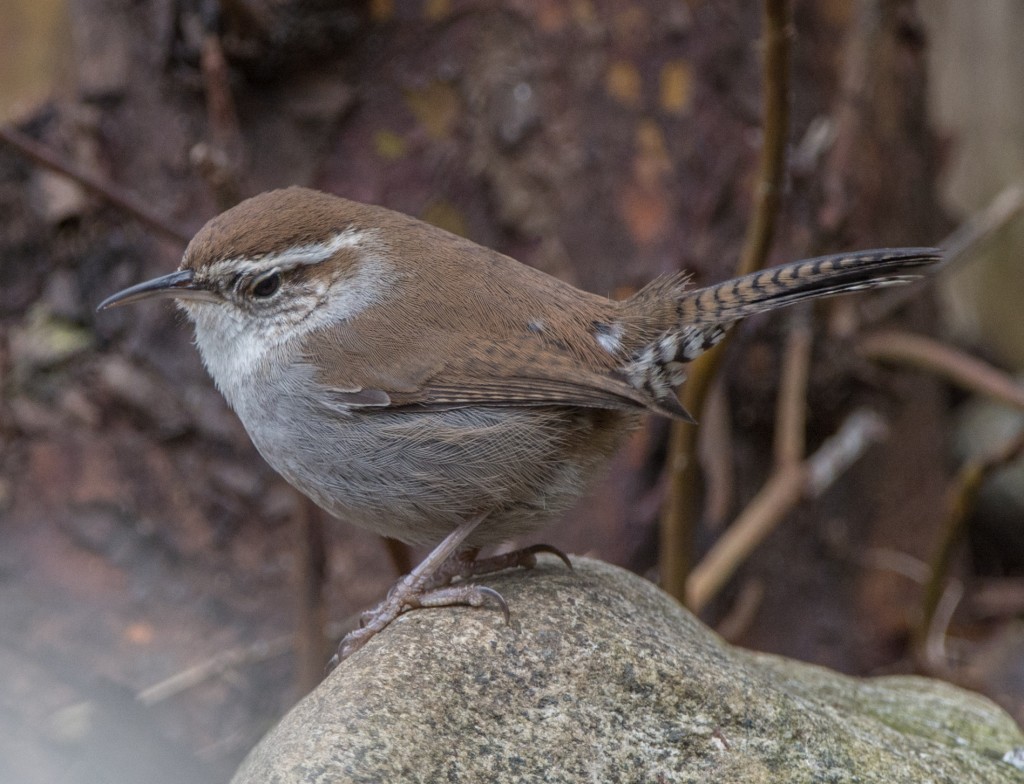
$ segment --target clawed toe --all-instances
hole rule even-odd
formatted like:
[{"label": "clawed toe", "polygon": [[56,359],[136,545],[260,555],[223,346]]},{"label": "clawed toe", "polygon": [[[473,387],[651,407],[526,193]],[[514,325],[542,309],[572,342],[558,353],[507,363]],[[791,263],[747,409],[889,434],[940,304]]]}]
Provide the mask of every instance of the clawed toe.
[{"label": "clawed toe", "polygon": [[459,585],[436,589],[410,600],[411,606],[424,607],[456,606],[461,605],[475,607],[482,607],[490,601],[497,605],[504,617],[506,625],[510,622],[510,611],[507,603],[499,592],[489,587],[470,584],[459,584]]},{"label": "clawed toe", "polygon": [[[511,616],[508,604],[499,592],[491,588],[464,582],[467,578],[518,567],[533,569],[541,552],[556,556],[572,571],[572,564],[564,553],[551,545],[539,544],[486,558],[477,558],[475,548],[459,552],[459,547],[483,517],[464,522],[454,531],[415,569],[396,583],[378,607],[361,615],[359,627],[346,635],[342,640],[335,655],[328,664],[328,671],[363,646],[401,614],[410,609],[461,605],[477,607],[493,604],[502,612],[506,624],[510,623]],[[462,578],[454,585],[450,584],[454,578]]]},{"label": "clawed toe", "polygon": [[337,651],[327,665],[328,672],[353,653],[363,646],[374,636],[385,628],[400,615],[410,609],[449,606],[462,606],[481,607],[489,603],[495,604],[502,613],[506,626],[510,623],[511,616],[507,602],[499,592],[489,587],[470,584],[462,584],[423,591],[401,580],[381,604],[360,616],[360,627],[348,633],[341,641]]},{"label": "clawed toe", "polygon": [[[524,548],[516,552],[524,554],[524,562],[516,564],[525,568],[533,568],[536,564],[536,554],[541,553],[551,554],[560,559],[563,563],[570,571],[574,570],[573,566],[568,556],[561,550],[551,545],[541,543]],[[528,556],[529,562],[525,562]]]}]

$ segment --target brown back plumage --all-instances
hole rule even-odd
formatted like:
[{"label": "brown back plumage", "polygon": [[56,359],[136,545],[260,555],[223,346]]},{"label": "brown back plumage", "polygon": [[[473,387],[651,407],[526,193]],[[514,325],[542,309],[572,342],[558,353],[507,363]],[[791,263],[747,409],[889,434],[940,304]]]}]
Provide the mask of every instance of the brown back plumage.
[{"label": "brown back plumage", "polygon": [[[300,188],[291,188],[258,196],[210,221],[190,245],[182,264],[213,289],[226,292],[234,280],[218,263],[225,259],[266,259],[268,255],[317,245],[348,231],[359,236],[328,261],[286,271],[286,283],[315,275],[333,284],[340,299],[353,289],[367,300],[364,310],[305,337],[301,360],[316,369],[315,377],[340,404],[367,411],[424,410],[472,406],[525,407],[551,406],[625,410],[643,408],[672,417],[687,418],[675,394],[685,377],[685,364],[718,342],[730,325],[747,316],[804,300],[907,281],[939,258],[939,251],[923,248],[869,251],[800,261],[691,291],[683,274],[657,280],[623,303],[581,291],[507,257],[400,213]],[[376,268],[374,276],[353,284],[359,269]]]}]

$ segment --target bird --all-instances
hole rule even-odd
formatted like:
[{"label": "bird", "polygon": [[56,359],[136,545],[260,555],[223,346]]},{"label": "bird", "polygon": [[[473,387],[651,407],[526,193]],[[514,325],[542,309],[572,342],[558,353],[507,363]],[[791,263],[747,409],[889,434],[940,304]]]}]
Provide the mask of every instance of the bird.
[{"label": "bird", "polygon": [[509,608],[499,593],[468,578],[512,566],[531,566],[540,552],[561,553],[543,544],[484,559],[479,550],[542,528],[572,505],[600,474],[609,457],[646,412],[693,423],[678,399],[689,362],[720,341],[733,324],[752,315],[816,298],[909,282],[942,257],[935,248],[896,248],[843,253],[798,261],[696,289],[684,273],[660,277],[622,301],[586,292],[493,250],[402,213],[306,188],[292,187],[255,195],[210,220],[189,243],[178,270],[120,291],[100,303],[99,310],[153,298],[174,298],[194,325],[195,341],[206,369],[269,465],[316,504],[342,520],[410,544],[430,544],[434,548],[342,642],[334,662],[353,654],[403,612],[417,607],[496,604],[508,620]]}]

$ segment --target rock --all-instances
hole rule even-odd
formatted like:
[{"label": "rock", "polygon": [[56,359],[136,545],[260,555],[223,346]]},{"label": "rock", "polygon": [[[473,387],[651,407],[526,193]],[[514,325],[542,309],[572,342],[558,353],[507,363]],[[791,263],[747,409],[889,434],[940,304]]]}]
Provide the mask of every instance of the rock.
[{"label": "rock", "polygon": [[[988,573],[1015,574],[1024,568],[1024,527],[1020,523],[1024,513],[1024,460],[1015,460],[989,476],[979,490],[969,522],[969,536],[976,559]],[[953,453],[958,463],[981,460],[1000,451],[1024,426],[1024,415],[1017,409],[978,397],[964,404],[957,413],[952,440]],[[1016,376],[1017,384],[1024,384],[1024,377]]]},{"label": "rock", "polygon": [[464,608],[419,610],[407,614],[345,662],[285,717],[246,758],[232,784],[440,781],[453,782],[925,782],[1021,782],[1024,737],[1009,716],[987,699],[937,681],[917,677],[851,678],[811,665],[730,647],[648,581],[600,562],[577,558],[575,573],[549,562],[532,572],[508,572],[485,580],[508,599],[514,622],[505,627],[499,612]]}]

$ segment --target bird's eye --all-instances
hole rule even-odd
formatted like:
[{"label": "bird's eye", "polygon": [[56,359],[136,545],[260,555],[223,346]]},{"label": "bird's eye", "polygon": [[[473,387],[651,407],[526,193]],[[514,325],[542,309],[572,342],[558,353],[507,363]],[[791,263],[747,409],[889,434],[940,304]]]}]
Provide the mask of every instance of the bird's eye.
[{"label": "bird's eye", "polygon": [[265,274],[256,280],[252,286],[251,292],[254,297],[266,299],[274,295],[280,288],[282,280],[281,275],[279,271],[275,270]]}]

